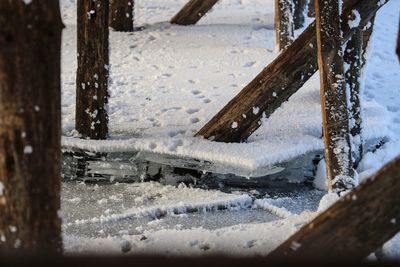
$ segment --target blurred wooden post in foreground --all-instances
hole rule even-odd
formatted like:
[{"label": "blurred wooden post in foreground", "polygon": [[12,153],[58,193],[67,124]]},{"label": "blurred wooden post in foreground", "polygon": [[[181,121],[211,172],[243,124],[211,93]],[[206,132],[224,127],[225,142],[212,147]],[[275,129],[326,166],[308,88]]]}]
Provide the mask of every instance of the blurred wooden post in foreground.
[{"label": "blurred wooden post in foreground", "polygon": [[130,32],[134,30],[134,0],[110,0],[109,19],[109,23],[110,27],[114,29],[115,31]]},{"label": "blurred wooden post in foreground", "polygon": [[61,233],[61,222],[58,214],[60,209],[61,144],[61,96],[60,73],[62,24],[58,0],[44,1],[35,0],[29,1],[0,1],[0,251],[10,252],[15,249],[22,249],[31,253],[42,252],[48,253],[61,252],[62,248]]},{"label": "blurred wooden post in foreground", "polygon": [[108,91],[109,67],[109,35],[108,20],[109,0],[99,0],[95,1],[89,0],[78,0],[77,15],[77,19],[78,35],[77,39],[78,53],[78,63],[76,83],[76,129],[83,138],[98,139],[106,139],[108,132],[108,120],[107,107],[109,94]]},{"label": "blurred wooden post in foreground", "polygon": [[[346,91],[346,82],[345,78],[341,27],[340,28],[339,0],[316,0],[315,3],[318,62],[320,77],[320,88],[323,128],[323,136],[325,147],[325,158],[327,170],[327,176],[330,183],[330,189],[337,191],[344,191],[355,186],[353,178],[354,174],[351,152],[349,122],[349,112]],[[355,38],[356,31],[351,38]]]},{"label": "blurred wooden post in foreground", "polygon": [[389,240],[400,231],[400,157],[381,168],[379,172],[368,179],[325,211],[303,227],[296,233],[267,256],[267,260],[282,260],[290,258],[301,259],[330,261],[341,260],[363,260]]},{"label": "blurred wooden post in foreground", "polygon": [[193,25],[197,23],[206,13],[210,11],[213,6],[219,1],[217,0],[190,0],[171,20],[172,25],[173,24],[184,25]]},{"label": "blurred wooden post in foreground", "polygon": [[286,49],[289,45],[293,43],[294,39],[294,28],[293,17],[294,9],[293,0],[275,0],[275,19],[274,17],[275,22],[276,42],[276,46],[279,51]]}]

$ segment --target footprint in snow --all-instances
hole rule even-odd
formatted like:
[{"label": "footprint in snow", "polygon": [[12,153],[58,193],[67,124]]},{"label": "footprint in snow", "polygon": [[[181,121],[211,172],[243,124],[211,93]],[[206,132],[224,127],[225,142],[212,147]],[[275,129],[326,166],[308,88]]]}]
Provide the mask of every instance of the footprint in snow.
[{"label": "footprint in snow", "polygon": [[253,62],[248,62],[243,65],[244,68],[248,68],[254,66],[256,63],[256,61],[251,61]]},{"label": "footprint in snow", "polygon": [[199,122],[201,120],[198,118],[191,118],[190,121],[192,124],[195,124]]},{"label": "footprint in snow", "polygon": [[197,90],[193,90],[190,92],[194,95],[198,95],[202,92],[198,90]]},{"label": "footprint in snow", "polygon": [[198,112],[200,110],[198,109],[190,108],[185,111],[189,114],[193,114]]}]

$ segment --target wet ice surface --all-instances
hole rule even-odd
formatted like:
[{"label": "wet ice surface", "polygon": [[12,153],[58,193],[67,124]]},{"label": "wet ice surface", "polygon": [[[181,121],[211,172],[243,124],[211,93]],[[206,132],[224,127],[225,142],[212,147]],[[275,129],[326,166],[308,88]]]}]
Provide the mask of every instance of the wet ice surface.
[{"label": "wet ice surface", "polygon": [[153,182],[126,184],[122,183],[112,184],[87,184],[80,182],[62,183],[62,211],[64,218],[64,234],[90,238],[109,237],[107,236],[119,237],[126,235],[141,235],[146,231],[154,231],[168,229],[174,229],[179,230],[183,229],[202,228],[210,230],[215,230],[220,228],[243,224],[264,223],[281,219],[280,217],[266,210],[253,206],[253,199],[258,198],[267,198],[276,203],[276,207],[284,207],[295,214],[299,214],[306,210],[315,211],[323,192],[306,187],[284,192],[271,191],[267,189],[246,189],[232,188],[231,193],[226,193],[216,190],[207,190],[196,188],[191,188],[181,185],[177,186],[165,185]]}]

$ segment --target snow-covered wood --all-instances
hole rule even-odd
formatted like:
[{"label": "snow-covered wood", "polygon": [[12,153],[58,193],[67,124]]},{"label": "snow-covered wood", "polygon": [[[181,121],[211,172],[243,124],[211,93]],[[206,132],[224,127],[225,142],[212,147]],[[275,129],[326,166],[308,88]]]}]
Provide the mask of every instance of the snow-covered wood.
[{"label": "snow-covered wood", "polygon": [[[267,118],[296,92],[300,89],[303,85],[317,70],[315,23],[311,23],[303,33],[296,39],[292,45],[285,50],[259,74],[215,116],[195,135],[221,142],[240,142],[246,140],[254,131],[260,127],[262,117]],[[365,26],[378,9],[384,5],[388,0],[383,1],[377,0],[356,0],[345,2],[342,17],[343,39],[346,40],[355,32],[356,28],[350,28],[347,23],[353,10],[357,10],[360,14],[361,20],[359,24],[360,28]],[[254,112],[254,108],[257,108],[257,112]],[[232,128],[234,122],[236,127]]]},{"label": "snow-covered wood", "polygon": [[109,35],[108,20],[109,0],[103,0],[93,1],[89,0],[78,0],[77,6],[78,34],[78,66],[76,76],[76,129],[83,138],[98,139],[106,139],[108,132],[108,120],[107,107],[109,94],[108,90],[109,68]]},{"label": "snow-covered wood", "polygon": [[134,30],[134,0],[110,0],[109,17],[109,23],[110,27],[117,31],[129,32]]},{"label": "snow-covered wood", "polygon": [[61,250],[61,222],[59,217],[60,197],[61,148],[60,144],[61,126],[61,86],[60,81],[61,39],[62,23],[60,13],[59,1],[53,0],[45,3],[41,1],[0,1],[0,191],[0,251],[11,251],[15,249],[25,249],[31,252],[56,252]]},{"label": "snow-covered wood", "polygon": [[305,26],[305,22],[307,14],[309,2],[309,0],[294,0],[294,29],[299,29]]},{"label": "snow-covered wood", "polygon": [[275,20],[276,42],[276,46],[279,51],[286,49],[294,40],[294,23],[293,19],[294,7],[293,0],[275,0]]},{"label": "snow-covered wood", "polygon": [[190,0],[171,20],[172,25],[173,24],[184,25],[192,25],[197,23],[206,13],[210,11],[213,6],[219,1],[217,0]]},{"label": "snow-covered wood", "polygon": [[362,120],[361,93],[361,86],[362,62],[363,30],[357,30],[347,43],[344,52],[345,70],[346,88],[349,94],[349,122],[351,137],[353,162],[357,165],[363,154]]},{"label": "snow-covered wood", "polygon": [[387,241],[400,231],[400,157],[385,166],[376,174],[369,178],[359,186],[302,228],[290,238],[269,254],[268,259],[297,258],[320,260],[325,260],[349,259],[362,260],[379,248]]},{"label": "snow-covered wood", "polygon": [[340,27],[340,11],[339,0],[316,0],[315,5],[318,60],[320,79],[320,90],[322,114],[323,136],[325,147],[324,153],[329,183],[329,188],[335,191],[344,191],[356,185],[352,179],[354,173],[351,152],[349,122],[349,112],[346,91],[346,80],[345,78],[342,39],[342,33]]}]

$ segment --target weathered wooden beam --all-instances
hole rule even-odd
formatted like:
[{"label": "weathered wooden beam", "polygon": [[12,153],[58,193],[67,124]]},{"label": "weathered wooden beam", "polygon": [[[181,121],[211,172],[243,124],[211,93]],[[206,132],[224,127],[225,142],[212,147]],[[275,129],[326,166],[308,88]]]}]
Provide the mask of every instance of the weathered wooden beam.
[{"label": "weathered wooden beam", "polygon": [[108,132],[108,121],[107,106],[109,94],[108,89],[109,69],[109,35],[108,20],[109,0],[99,0],[95,1],[89,0],[78,0],[77,6],[77,20],[78,30],[77,34],[78,60],[78,64],[76,82],[76,129],[83,138],[98,139],[106,139]]},{"label": "weathered wooden beam", "polygon": [[274,20],[276,36],[276,46],[279,51],[286,49],[289,45],[293,43],[294,39],[294,28],[293,17],[294,9],[293,0],[275,0],[275,16]]},{"label": "weathered wooden beam", "polygon": [[219,1],[217,0],[190,0],[171,20],[172,25],[173,24],[184,25],[193,25],[197,23],[206,13],[210,11],[213,6]]},{"label": "weathered wooden beam", "polygon": [[345,74],[346,84],[348,90],[350,94],[349,97],[349,116],[350,124],[349,122],[351,137],[353,162],[356,166],[361,159],[363,154],[362,120],[361,93],[361,80],[363,61],[362,57],[363,47],[363,31],[359,28],[349,40],[346,45],[344,53],[344,60],[346,64]]},{"label": "weathered wooden beam", "polygon": [[[306,81],[317,71],[316,30],[314,22],[285,50],[258,75],[214,117],[195,135],[221,142],[238,142],[246,140],[261,124],[261,119],[263,114],[268,117],[295,93],[299,90]],[[388,0],[383,1],[375,0],[347,0],[344,4],[342,19],[342,29],[344,36],[344,40],[348,40],[353,33],[355,32],[356,28],[350,29],[347,22],[354,9],[360,13],[361,20],[359,24],[359,28],[363,28],[371,18]]]},{"label": "weathered wooden beam", "polygon": [[325,211],[303,227],[296,233],[267,256],[269,260],[278,259],[284,260],[291,257],[327,261],[342,259],[364,260],[370,253],[375,251],[400,231],[400,157],[381,168],[379,172],[368,179]]},{"label": "weathered wooden beam", "polygon": [[308,17],[315,17],[315,0],[309,0],[308,9]]},{"label": "weathered wooden beam", "polygon": [[[323,138],[325,147],[324,152],[327,172],[327,176],[329,181],[329,189],[338,192],[344,191],[352,188],[356,185],[353,178],[354,174],[350,141],[349,116],[349,109],[347,101],[346,86],[342,41],[342,34],[340,24],[340,8],[339,0],[316,0],[315,3],[318,62],[320,81],[321,108],[322,114]],[[351,38],[354,38],[355,32]]]},{"label": "weathered wooden beam", "polygon": [[109,26],[116,31],[129,32],[134,31],[134,0],[110,0],[109,17]]},{"label": "weathered wooden beam", "polygon": [[61,34],[63,26],[61,19],[59,0],[43,1],[0,1],[0,251],[8,253],[14,250],[24,250],[33,253],[53,253],[62,251],[61,222],[58,214],[60,207],[61,139]]},{"label": "weathered wooden beam", "polygon": [[309,0],[295,0],[294,3],[294,19],[293,17],[294,23],[294,30],[299,29],[305,26],[305,22],[307,14]]},{"label": "weathered wooden beam", "polygon": [[399,29],[397,43],[397,48],[396,52],[397,50],[397,54],[398,56],[400,61],[400,21],[399,23]]}]

